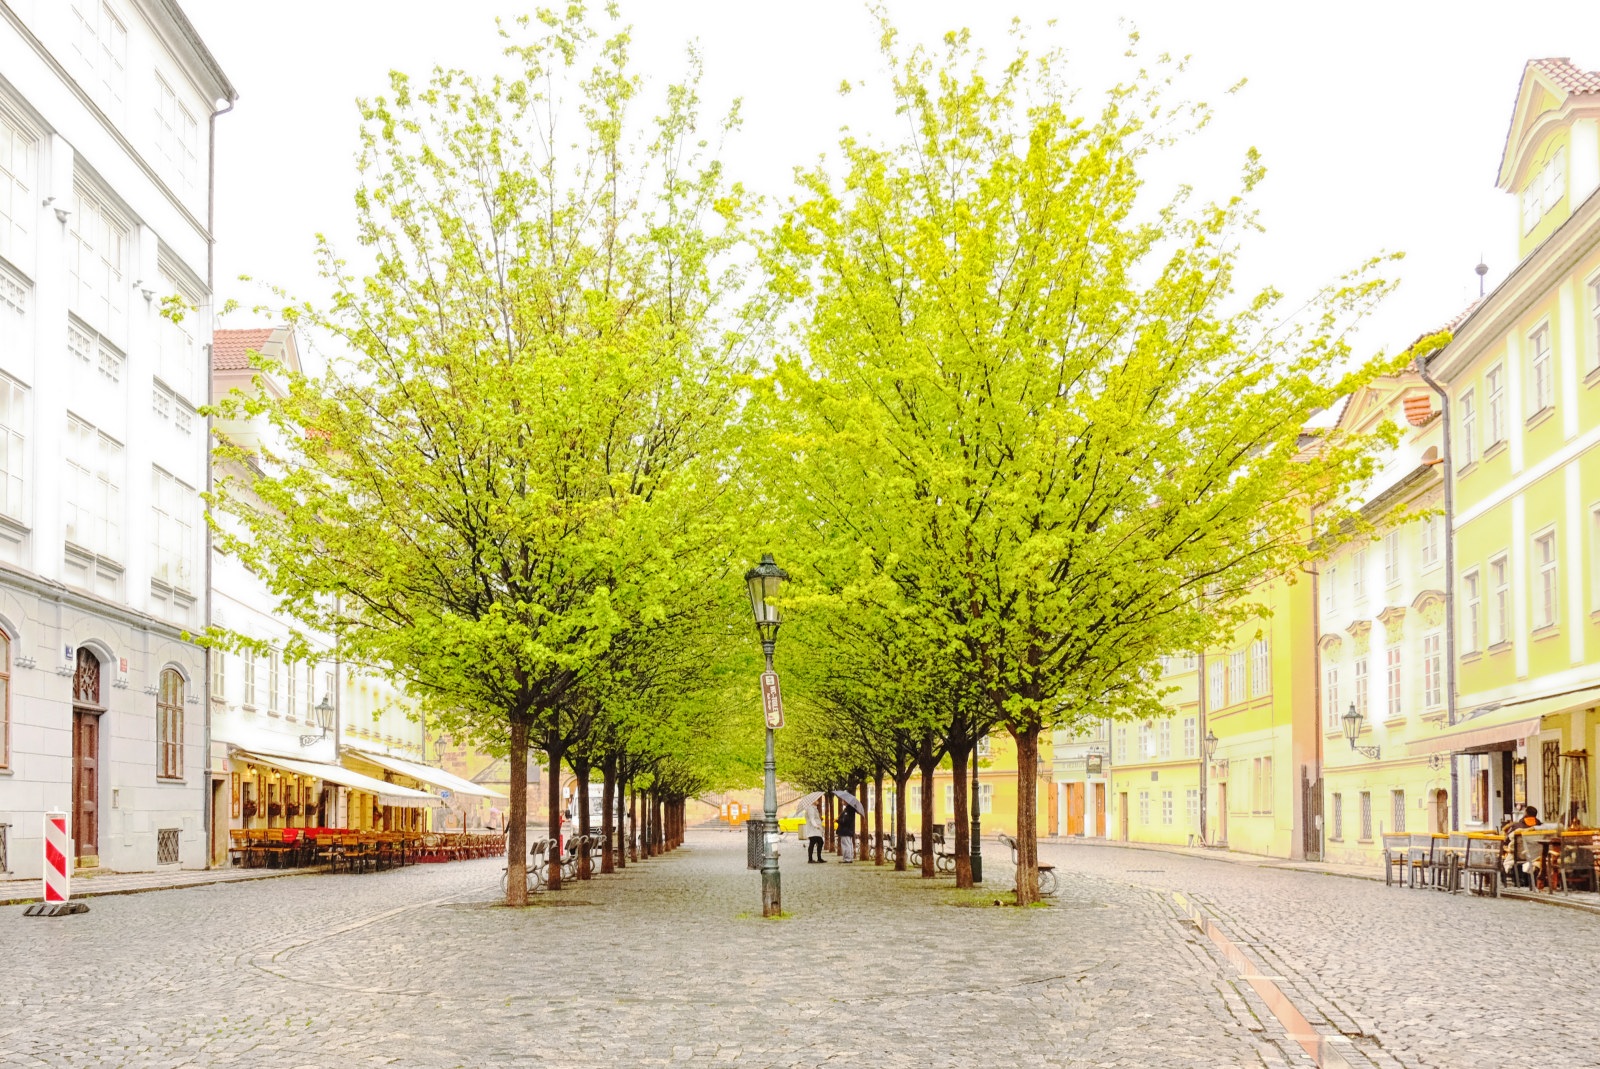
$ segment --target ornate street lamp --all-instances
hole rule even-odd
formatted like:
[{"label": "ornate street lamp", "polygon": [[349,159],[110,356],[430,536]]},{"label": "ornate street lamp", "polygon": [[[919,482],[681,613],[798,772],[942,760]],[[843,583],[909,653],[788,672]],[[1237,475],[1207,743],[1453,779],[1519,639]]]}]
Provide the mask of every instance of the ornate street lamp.
[{"label": "ornate street lamp", "polygon": [[1371,759],[1376,760],[1380,758],[1380,747],[1374,746],[1358,746],[1356,740],[1360,734],[1363,726],[1363,717],[1352,701],[1347,712],[1342,718],[1343,732],[1352,750],[1362,754]]},{"label": "ornate street lamp", "polygon": [[766,552],[759,563],[745,574],[753,614],[765,657],[765,670],[762,676],[762,690],[766,719],[765,783],[763,845],[761,870],[763,917],[772,917],[781,915],[781,883],[776,851],[777,833],[777,809],[774,746],[774,731],[783,724],[780,692],[773,662],[775,643],[781,621],[781,610],[771,599],[777,595],[781,583],[788,578],[787,573],[777,566],[772,555]]},{"label": "ornate street lamp", "polygon": [[1206,759],[1209,761],[1214,760],[1217,749],[1220,741],[1213,731],[1208,731],[1204,741]]},{"label": "ornate street lamp", "polygon": [[303,747],[311,746],[326,738],[332,725],[333,708],[329,700],[329,696],[325,693],[320,703],[314,707],[315,723],[322,730],[318,735],[304,734],[299,737],[299,744]]}]

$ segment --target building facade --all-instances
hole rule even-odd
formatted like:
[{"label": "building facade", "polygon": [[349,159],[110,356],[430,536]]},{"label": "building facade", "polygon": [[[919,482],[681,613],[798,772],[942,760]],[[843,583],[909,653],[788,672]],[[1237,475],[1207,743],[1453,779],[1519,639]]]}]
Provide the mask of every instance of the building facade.
[{"label": "building facade", "polygon": [[1093,718],[1073,728],[1058,729],[1052,733],[1052,779],[1055,787],[1056,827],[1059,835],[1071,837],[1106,838],[1109,826],[1109,782],[1111,766],[1111,723],[1101,718]]},{"label": "building facade", "polygon": [[3,867],[22,877],[40,873],[42,814],[69,813],[76,865],[124,870],[205,866],[208,787],[203,652],[182,636],[205,626],[201,503],[207,448],[203,418],[210,333],[208,160],[213,115],[237,94],[173,0],[8,0],[0,5],[0,674],[0,823],[8,824]]},{"label": "building facade", "polygon": [[1473,309],[1428,367],[1448,395],[1450,416],[1458,692],[1455,719],[1410,743],[1413,752],[1451,755],[1457,825],[1467,830],[1496,827],[1526,804],[1537,805],[1547,821],[1592,826],[1596,817],[1593,757],[1600,741],[1600,400],[1600,72],[1582,71],[1563,58],[1529,62],[1520,83],[1497,184],[1517,201],[1521,260],[1508,278]]}]

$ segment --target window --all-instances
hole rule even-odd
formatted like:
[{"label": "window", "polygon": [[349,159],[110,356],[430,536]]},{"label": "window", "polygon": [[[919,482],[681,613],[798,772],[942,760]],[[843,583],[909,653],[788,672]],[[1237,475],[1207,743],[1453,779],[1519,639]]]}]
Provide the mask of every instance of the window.
[{"label": "window", "polygon": [[1386,717],[1392,719],[1400,717],[1403,713],[1402,700],[1401,649],[1399,642],[1387,646],[1386,653]]},{"label": "window", "polygon": [[1352,555],[1351,572],[1351,581],[1353,601],[1357,604],[1362,603],[1366,597],[1366,593],[1364,580],[1366,572],[1367,550],[1363,547],[1355,550]]},{"label": "window", "polygon": [[1186,813],[1188,827],[1195,830],[1199,828],[1199,801],[1200,793],[1198,789],[1192,788],[1186,790]]},{"label": "window", "polygon": [[1372,820],[1371,793],[1363,790],[1359,794],[1360,820],[1360,841],[1371,841],[1373,837],[1372,832]]},{"label": "window", "polygon": [[124,463],[123,446],[75,417],[69,416],[65,458],[67,471],[62,504],[65,541],[89,552],[115,561],[122,558],[122,512],[121,489]]},{"label": "window", "polygon": [[284,706],[287,718],[291,720],[296,719],[298,709],[297,704],[297,683],[298,671],[296,662],[288,660],[285,664],[286,698]]},{"label": "window", "polygon": [[1459,401],[1461,432],[1460,454],[1462,467],[1468,466],[1475,462],[1477,455],[1476,420],[1475,398],[1472,391],[1468,390],[1462,394]]},{"label": "window", "polygon": [[225,701],[226,695],[226,670],[227,654],[220,649],[212,649],[210,653],[211,663],[211,699],[218,702]]},{"label": "window", "polygon": [[1245,654],[1242,650],[1231,653],[1229,658],[1228,689],[1230,700],[1235,703],[1244,699],[1246,694],[1245,685]]},{"label": "window", "polygon": [[1339,729],[1341,712],[1339,705],[1338,668],[1337,663],[1326,663],[1324,667],[1323,694],[1324,706],[1325,728],[1329,731]]},{"label": "window", "polygon": [[127,302],[126,262],[129,231],[94,194],[80,188],[77,192],[75,209],[69,217],[68,268],[72,284],[69,293],[69,308],[93,329],[116,340],[122,339],[126,332]]},{"label": "window", "polygon": [[1331,798],[1331,821],[1330,840],[1343,840],[1343,798],[1341,792],[1333,792]]},{"label": "window", "polygon": [[920,783],[913,783],[908,785],[908,812],[913,811],[920,813],[922,806],[922,787]]},{"label": "window", "polygon": [[10,638],[4,632],[0,632],[0,769],[9,769],[10,691]]},{"label": "window", "polygon": [[1442,632],[1434,631],[1423,636],[1423,708],[1431,709],[1439,707],[1443,703],[1442,680],[1443,659],[1442,654]]},{"label": "window", "polygon": [[981,783],[979,794],[980,816],[988,815],[992,812],[993,798],[993,785],[988,783]]},{"label": "window", "polygon": [[1507,437],[1506,410],[1504,391],[1504,372],[1502,366],[1497,365],[1487,371],[1485,381],[1488,408],[1487,413],[1487,441],[1491,445],[1504,441]]},{"label": "window", "polygon": [[1127,728],[1119,725],[1115,730],[1115,761],[1124,764],[1127,760]]},{"label": "window", "polygon": [[280,681],[281,653],[275,648],[269,650],[267,666],[268,680],[268,693],[267,706],[269,713],[276,714],[280,711]]},{"label": "window", "polygon": [[31,228],[38,210],[37,179],[38,138],[0,107],[0,257],[10,261],[26,271],[32,271],[32,239]]},{"label": "window", "polygon": [[[200,372],[202,363],[193,332],[198,313],[188,312],[176,322],[162,315],[157,324],[156,373],[161,382],[179,397],[194,400],[204,400]],[[179,284],[164,270],[160,279],[160,296],[177,296],[193,309],[201,302],[186,286]]]},{"label": "window", "polygon": [[199,501],[196,491],[159,468],[153,468],[152,517],[152,578],[175,589],[192,593],[196,588],[196,540],[194,534],[195,518],[199,512]]},{"label": "window", "polygon": [[157,73],[155,99],[155,126],[157,155],[164,164],[164,169],[175,188],[184,193],[193,189],[198,173],[199,137],[197,120],[192,112],[178,97],[166,80]]},{"label": "window", "polygon": [[1162,811],[1162,823],[1169,826],[1173,824],[1175,813],[1173,790],[1163,790],[1161,795]]},{"label": "window", "polygon": [[[1463,613],[1462,624],[1462,653],[1467,654],[1476,652],[1479,648],[1480,625],[1482,608],[1481,602],[1480,575],[1476,569],[1463,575],[1462,580]],[[1597,529],[1597,547],[1600,547],[1600,514],[1596,514]]]},{"label": "window", "polygon": [[[1590,282],[1589,289],[1591,312],[1591,326],[1590,335],[1592,351],[1589,366],[1591,370],[1600,369],[1600,277]],[[0,170],[3,170],[3,161],[0,161]],[[0,131],[1,138],[4,131]]]},{"label": "window", "polygon": [[1507,558],[1503,555],[1490,561],[1489,565],[1490,575],[1491,616],[1490,620],[1491,634],[1491,645],[1499,645],[1509,641],[1510,603],[1509,567]]},{"label": "window", "polygon": [[1529,416],[1535,415],[1553,406],[1553,364],[1549,336],[1548,324],[1539,327],[1529,338],[1530,362],[1530,381]]},{"label": "window", "polygon": [[1396,833],[1404,833],[1406,829],[1406,817],[1405,794],[1404,790],[1396,790],[1391,792],[1392,831]]},{"label": "window", "polygon": [[319,700],[315,697],[315,678],[316,666],[314,662],[307,662],[306,669],[304,706],[304,716],[307,722],[314,722],[314,709]]},{"label": "window", "polygon": [[28,354],[32,352],[31,330],[28,315],[28,309],[31,302],[32,288],[23,278],[5,267],[3,259],[0,259],[0,354]]},{"label": "window", "polygon": [[174,668],[165,668],[160,675],[157,705],[157,760],[159,778],[181,779],[184,773],[182,759],[184,690],[182,676]]},{"label": "window", "polygon": [[256,703],[257,655],[254,649],[248,647],[243,650],[244,676],[244,684],[243,705],[247,707],[254,707]]},{"label": "window", "polygon": [[24,521],[25,499],[24,495],[27,389],[8,377],[0,376],[0,513],[20,521]]},{"label": "window", "polygon": [[1187,758],[1194,758],[1198,756],[1197,718],[1193,717],[1186,717],[1183,721],[1183,736],[1182,740],[1183,756]]},{"label": "window", "polygon": [[1329,564],[1323,588],[1323,608],[1325,614],[1331,615],[1337,611],[1338,605],[1337,589],[1339,569],[1337,564]]},{"label": "window", "polygon": [[992,753],[992,746],[990,736],[986,733],[978,738],[976,744],[976,755],[980,758],[989,758]]},{"label": "window", "polygon": [[1522,218],[1524,235],[1531,233],[1546,213],[1556,206],[1565,194],[1565,147],[1558,147],[1551,158],[1539,172],[1531,177],[1522,194]]},{"label": "window", "polygon": [[1358,712],[1365,718],[1368,711],[1368,658],[1365,654],[1355,660],[1353,668],[1353,701]]},{"label": "window", "polygon": [[954,790],[953,783],[948,783],[944,785],[944,813],[953,819],[954,809]]},{"label": "window", "polygon": [[1424,568],[1435,566],[1438,562],[1440,553],[1441,518],[1437,516],[1430,516],[1423,520],[1421,533],[1422,543],[1421,555]]},{"label": "window", "polygon": [[1149,791],[1140,791],[1138,798],[1138,818],[1140,824],[1147,825],[1151,823],[1151,812],[1150,795]]},{"label": "window", "polygon": [[1264,756],[1253,759],[1252,768],[1253,775],[1252,790],[1252,812],[1259,814],[1271,813],[1273,808],[1273,787],[1272,756]]},{"label": "window", "polygon": [[1139,757],[1144,758],[1154,758],[1157,754],[1157,745],[1153,723],[1146,722],[1141,724],[1139,728]]},{"label": "window", "polygon": [[1533,547],[1534,562],[1538,570],[1538,582],[1534,608],[1537,628],[1554,626],[1557,621],[1558,601],[1555,533],[1553,530],[1535,537]]},{"label": "window", "polygon": [[1251,647],[1252,664],[1251,675],[1251,697],[1260,697],[1271,692],[1271,666],[1270,649],[1268,639],[1262,638],[1255,641]]},{"label": "window", "polygon": [[109,4],[101,0],[73,0],[72,7],[75,23],[74,46],[86,74],[85,87],[101,106],[118,113],[125,94],[128,40],[126,29]]},{"label": "window", "polygon": [[1398,531],[1391,530],[1384,534],[1382,542],[1384,555],[1384,572],[1386,585],[1394,585],[1400,581],[1401,571],[1401,558]]},{"label": "window", "polygon": [[1210,708],[1217,709],[1227,704],[1226,695],[1225,669],[1220,660],[1211,664],[1209,673],[1210,677]]}]

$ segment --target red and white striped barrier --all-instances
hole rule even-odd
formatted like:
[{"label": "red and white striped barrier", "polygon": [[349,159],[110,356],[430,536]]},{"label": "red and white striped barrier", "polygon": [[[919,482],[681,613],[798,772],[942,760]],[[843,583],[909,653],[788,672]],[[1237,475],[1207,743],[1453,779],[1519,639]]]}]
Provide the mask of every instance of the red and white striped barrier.
[{"label": "red and white striped barrier", "polygon": [[70,851],[67,814],[58,812],[47,812],[44,816],[44,844],[43,897],[46,902],[66,902],[70,897],[70,877],[67,861]]},{"label": "red and white striped barrier", "polygon": [[26,916],[64,916],[87,912],[88,908],[83,902],[70,902],[70,865],[71,845],[67,813],[47,812],[44,816],[44,859],[43,882],[44,902],[30,905],[25,911]]}]

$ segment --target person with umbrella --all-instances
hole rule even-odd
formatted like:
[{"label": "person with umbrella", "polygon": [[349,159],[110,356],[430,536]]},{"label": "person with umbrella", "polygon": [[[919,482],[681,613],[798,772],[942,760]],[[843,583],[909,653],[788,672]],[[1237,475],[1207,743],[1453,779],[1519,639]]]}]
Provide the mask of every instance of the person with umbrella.
[{"label": "person with umbrella", "polygon": [[841,806],[836,828],[839,839],[843,864],[853,863],[854,857],[856,817],[856,807],[846,800],[840,794],[845,803]]}]

